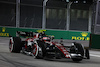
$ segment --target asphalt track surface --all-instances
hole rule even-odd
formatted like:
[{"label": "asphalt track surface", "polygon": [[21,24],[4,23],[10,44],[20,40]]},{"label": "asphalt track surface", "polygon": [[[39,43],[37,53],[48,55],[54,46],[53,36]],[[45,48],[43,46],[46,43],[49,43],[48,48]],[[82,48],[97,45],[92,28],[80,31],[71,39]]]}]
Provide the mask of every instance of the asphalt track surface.
[{"label": "asphalt track surface", "polygon": [[80,62],[74,62],[70,59],[35,59],[31,56],[26,55],[21,53],[10,53],[8,48],[9,48],[8,44],[9,46],[9,38],[4,37],[0,37],[0,67],[100,67],[100,51],[96,51],[90,50],[90,56],[91,54],[90,60],[85,59]]}]

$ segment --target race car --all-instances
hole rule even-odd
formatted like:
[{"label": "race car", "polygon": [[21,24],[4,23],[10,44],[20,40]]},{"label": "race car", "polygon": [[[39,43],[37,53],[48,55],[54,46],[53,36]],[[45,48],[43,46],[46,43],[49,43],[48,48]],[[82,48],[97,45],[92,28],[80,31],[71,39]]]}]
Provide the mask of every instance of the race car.
[{"label": "race car", "polygon": [[[65,58],[72,59],[74,61],[82,61],[82,59],[90,59],[89,52],[89,50],[88,49],[84,49],[83,45],[79,43],[73,42],[72,42],[70,46],[64,46],[66,45],[61,42],[59,42],[53,41],[54,37],[55,36],[49,36],[44,33],[46,32],[39,33],[31,32],[27,32],[17,31],[18,36],[19,35],[18,37],[10,37],[9,46],[10,52],[20,53],[21,52],[25,54],[31,55],[35,58],[43,58],[45,57],[50,58],[54,58],[58,59]],[[19,37],[19,36],[22,36],[23,37],[27,39],[23,40]]]}]

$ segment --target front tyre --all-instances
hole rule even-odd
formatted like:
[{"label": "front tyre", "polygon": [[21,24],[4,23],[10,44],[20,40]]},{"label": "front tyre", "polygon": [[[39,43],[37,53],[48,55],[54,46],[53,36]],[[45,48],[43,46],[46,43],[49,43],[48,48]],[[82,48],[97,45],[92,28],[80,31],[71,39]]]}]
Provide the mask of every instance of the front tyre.
[{"label": "front tyre", "polygon": [[10,52],[19,53],[21,49],[21,41],[20,37],[11,37],[9,43],[9,48]]},{"label": "front tyre", "polygon": [[85,49],[85,55],[88,60],[89,58],[90,60],[89,49]]},{"label": "front tyre", "polygon": [[74,47],[72,49],[71,47],[71,52],[75,54],[75,55],[72,56],[72,60],[76,62],[82,61],[82,60],[84,56],[84,50],[83,46],[79,43],[74,43]]},{"label": "front tyre", "polygon": [[37,45],[35,44],[34,43],[32,52],[34,57],[35,58],[39,59],[43,57],[42,54],[42,49]]}]

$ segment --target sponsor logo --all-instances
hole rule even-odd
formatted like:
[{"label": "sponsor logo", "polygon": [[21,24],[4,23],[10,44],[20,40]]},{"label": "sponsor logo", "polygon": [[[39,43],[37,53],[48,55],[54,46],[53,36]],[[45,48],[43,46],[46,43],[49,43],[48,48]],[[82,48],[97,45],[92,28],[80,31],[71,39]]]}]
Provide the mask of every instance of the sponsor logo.
[{"label": "sponsor logo", "polygon": [[41,33],[47,31],[45,30],[37,30],[38,33]]},{"label": "sponsor logo", "polygon": [[81,36],[75,37],[77,36],[72,36],[72,40],[90,40],[90,38],[86,36],[89,34],[85,32],[83,32],[82,31]]},{"label": "sponsor logo", "polygon": [[86,37],[88,34],[89,33],[83,32],[80,34],[84,37]]},{"label": "sponsor logo", "polygon": [[7,36],[8,38],[9,34],[10,33],[4,33],[6,32],[6,28],[4,26],[2,29],[2,32],[0,32],[0,36]]},{"label": "sponsor logo", "polygon": [[2,32],[5,32],[6,28],[4,26],[2,29]]}]

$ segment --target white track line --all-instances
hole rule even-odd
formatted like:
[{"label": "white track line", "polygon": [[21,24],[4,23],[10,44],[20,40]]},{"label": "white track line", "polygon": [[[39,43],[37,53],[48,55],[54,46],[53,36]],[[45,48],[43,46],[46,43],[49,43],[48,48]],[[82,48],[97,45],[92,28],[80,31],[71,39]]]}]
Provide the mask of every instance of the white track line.
[{"label": "white track line", "polygon": [[100,57],[100,55],[89,54],[91,55],[89,56]]}]

